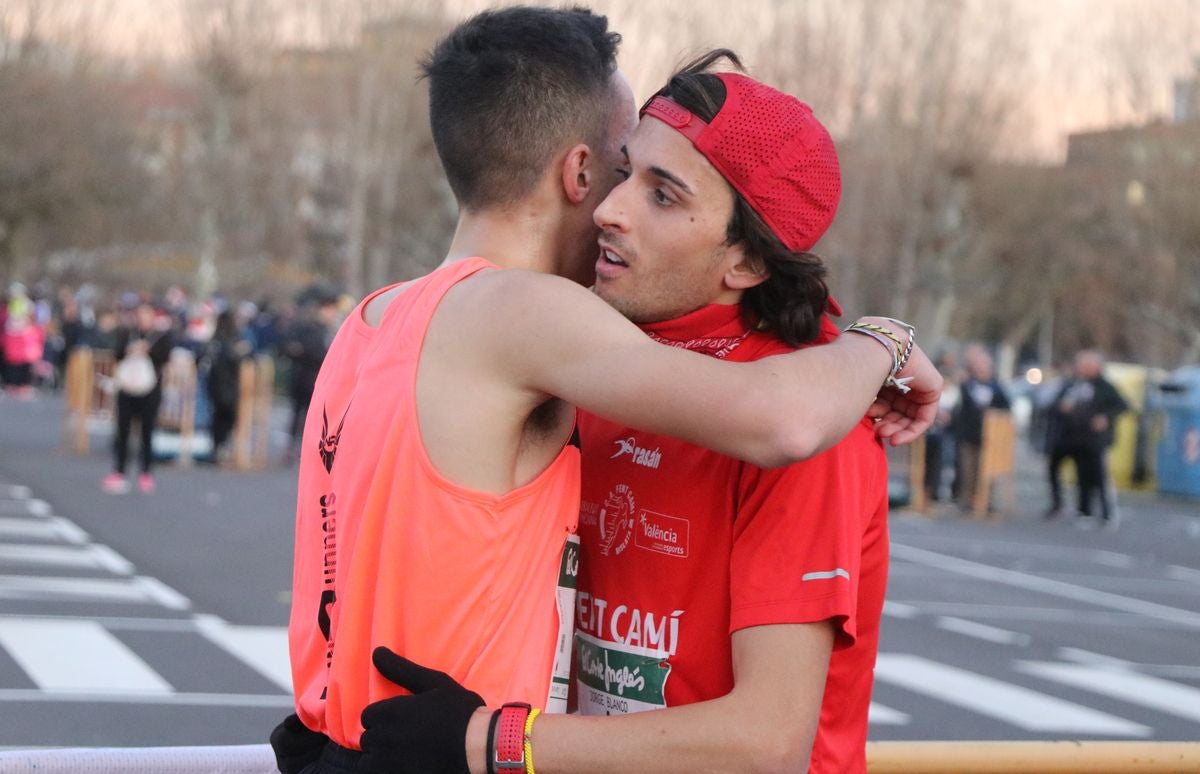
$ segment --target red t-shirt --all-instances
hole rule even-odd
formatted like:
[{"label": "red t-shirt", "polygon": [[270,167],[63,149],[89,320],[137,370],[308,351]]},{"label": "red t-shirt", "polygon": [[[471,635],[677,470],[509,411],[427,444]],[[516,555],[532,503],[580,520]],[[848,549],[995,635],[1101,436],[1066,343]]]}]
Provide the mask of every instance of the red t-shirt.
[{"label": "red t-shirt", "polygon": [[[887,473],[885,453],[866,418],[839,444],[809,460],[779,469],[763,469],[682,441],[625,427],[581,413],[583,484],[579,531],[582,543],[576,616],[576,668],[579,705],[584,714],[618,714],[719,698],[733,688],[730,634],[755,625],[836,621],[837,633],[810,771],[864,771],[868,712],[887,571]],[[733,361],[750,361],[792,350],[776,338],[744,328],[736,306],[712,305],[673,321],[644,326],[655,339]],[[819,344],[837,337],[837,328],[825,317]]]}]

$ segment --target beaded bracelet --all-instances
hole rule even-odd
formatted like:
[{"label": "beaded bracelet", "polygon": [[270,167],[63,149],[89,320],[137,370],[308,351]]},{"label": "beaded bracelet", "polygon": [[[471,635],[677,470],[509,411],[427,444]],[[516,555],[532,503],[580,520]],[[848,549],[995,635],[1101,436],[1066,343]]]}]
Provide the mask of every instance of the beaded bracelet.
[{"label": "beaded bracelet", "polygon": [[907,323],[891,318],[885,318],[905,328],[909,336],[907,342],[901,340],[898,334],[888,328],[864,321],[857,320],[846,328],[844,332],[866,335],[879,342],[893,357],[892,368],[882,387],[892,387],[902,393],[907,393],[911,389],[908,385],[914,377],[896,378],[909,360],[915,341],[915,328]]}]

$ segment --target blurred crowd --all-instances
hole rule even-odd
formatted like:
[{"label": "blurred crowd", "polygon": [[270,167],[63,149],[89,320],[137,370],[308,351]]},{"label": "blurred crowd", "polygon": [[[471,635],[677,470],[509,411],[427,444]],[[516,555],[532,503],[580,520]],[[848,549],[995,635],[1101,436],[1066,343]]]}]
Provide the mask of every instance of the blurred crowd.
[{"label": "blurred crowd", "polygon": [[[1046,457],[1046,477],[1050,498],[1044,516],[1047,520],[1071,515],[1080,526],[1115,529],[1119,523],[1116,495],[1109,472],[1108,453],[1114,442],[1117,418],[1130,408],[1115,386],[1104,377],[1105,359],[1098,350],[1083,349],[1044,374],[1039,370],[1037,383],[1020,380],[1032,387],[1025,393],[1029,446]],[[924,494],[928,502],[951,501],[963,512],[973,511],[979,487],[980,456],[984,440],[984,419],[988,411],[1014,412],[1013,383],[1006,387],[996,376],[992,354],[984,344],[975,342],[963,347],[961,359],[953,352],[943,354],[937,363],[946,380],[938,418],[925,439]],[[1073,464],[1077,491],[1070,508],[1062,486],[1062,468],[1068,460]],[[990,493],[985,495],[991,510]]]},{"label": "blurred crowd", "polygon": [[190,358],[197,372],[197,424],[210,431],[213,452],[203,461],[220,462],[237,419],[240,364],[244,358],[266,356],[276,360],[277,388],[290,401],[289,446],[283,461],[294,460],[312,390],[324,355],[349,301],[330,286],[314,285],[283,303],[230,298],[222,295],[194,299],[181,287],[170,287],[158,295],[137,288],[105,293],[90,285],[54,287],[44,282],[28,286],[14,281],[0,297],[0,379],[7,397],[26,401],[63,388],[68,359],[78,347],[111,353],[116,365],[114,373],[114,471],[103,483],[105,490],[116,493],[132,488],[124,476],[133,425],[140,426],[141,473],[136,484],[145,492],[153,491],[153,461],[149,442],[161,398],[162,371],[170,358]]}]

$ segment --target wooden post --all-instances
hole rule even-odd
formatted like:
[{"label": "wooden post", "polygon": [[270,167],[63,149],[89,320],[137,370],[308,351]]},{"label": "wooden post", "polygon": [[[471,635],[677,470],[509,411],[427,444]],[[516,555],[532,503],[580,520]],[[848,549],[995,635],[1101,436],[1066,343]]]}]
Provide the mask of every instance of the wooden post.
[{"label": "wooden post", "polygon": [[921,435],[909,445],[910,465],[909,487],[910,491],[909,505],[911,509],[924,514],[928,512],[928,500],[925,488],[926,448],[926,437]]},{"label": "wooden post", "polygon": [[248,470],[252,468],[252,451],[253,429],[255,418],[255,390],[256,372],[255,363],[250,359],[243,359],[239,366],[239,393],[233,443],[234,443],[233,461],[237,470]]},{"label": "wooden post", "polygon": [[73,349],[68,359],[65,371],[65,391],[68,411],[64,428],[64,447],[76,454],[83,455],[88,454],[90,443],[88,423],[91,413],[95,375],[92,349],[84,347]]},{"label": "wooden post", "polygon": [[1012,510],[1015,504],[1013,486],[1015,447],[1015,427],[1011,414],[1004,410],[989,409],[985,413],[976,490],[974,494],[973,507],[974,516],[980,519],[987,518],[993,484],[1004,480],[1005,495],[1005,508]]},{"label": "wooden post", "polygon": [[194,461],[195,416],[198,383],[195,359],[189,358],[171,362],[171,364],[179,369],[178,382],[180,393],[180,419],[179,423],[180,449],[178,463],[181,467],[191,467]]},{"label": "wooden post", "polygon": [[273,405],[275,372],[273,359],[266,355],[259,355],[256,359],[256,411],[254,427],[256,431],[254,449],[254,457],[257,468],[266,467],[269,462],[270,451],[269,447],[271,411]]}]

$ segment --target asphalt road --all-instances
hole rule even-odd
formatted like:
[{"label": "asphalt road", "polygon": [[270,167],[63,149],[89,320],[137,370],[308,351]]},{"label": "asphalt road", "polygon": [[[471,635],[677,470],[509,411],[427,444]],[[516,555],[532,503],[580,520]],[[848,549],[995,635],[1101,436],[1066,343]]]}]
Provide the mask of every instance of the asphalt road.
[{"label": "asphalt road", "polygon": [[[50,746],[138,746],[260,743],[289,706],[285,635],[290,577],[294,471],[278,467],[251,474],[201,468],[163,467],[155,494],[102,495],[98,486],[109,465],[105,438],[98,437],[92,455],[78,458],[58,451],[62,404],[46,398],[29,403],[0,399],[0,748]],[[1124,523],[1117,532],[1084,531],[1067,522],[1042,522],[1038,472],[1031,466],[1017,483],[1017,512],[984,524],[945,510],[932,518],[899,511],[893,515],[893,562],[871,725],[871,739],[1200,739],[1200,504],[1123,493]]]}]

